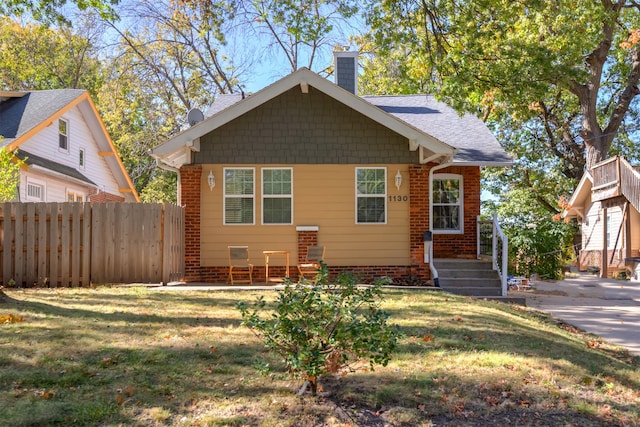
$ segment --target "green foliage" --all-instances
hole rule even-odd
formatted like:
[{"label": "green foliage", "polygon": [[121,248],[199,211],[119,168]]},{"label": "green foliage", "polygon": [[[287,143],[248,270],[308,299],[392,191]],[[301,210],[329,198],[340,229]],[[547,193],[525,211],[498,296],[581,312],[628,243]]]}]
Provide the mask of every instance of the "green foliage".
[{"label": "green foliage", "polygon": [[[67,0],[3,0],[0,4],[0,15],[18,15],[29,14],[36,20],[48,23],[56,22],[66,24],[70,24],[64,14],[62,9],[67,4]],[[95,11],[105,18],[115,19],[117,15],[113,7],[114,5],[118,4],[118,0],[72,0],[68,2],[74,4],[81,10],[85,10],[89,9]]]},{"label": "green foliage", "polygon": [[[13,151],[9,151],[4,147],[0,149],[0,202],[14,201],[17,193],[17,187],[19,183],[19,175],[22,162],[15,157]],[[0,135],[0,145],[3,138]]]},{"label": "green foliage", "polygon": [[[428,85],[428,90],[446,100],[458,109],[479,112],[485,117],[493,116],[498,121],[505,113],[525,127],[533,117],[541,122],[539,137],[547,140],[547,147],[566,147],[555,153],[559,157],[569,154],[570,161],[575,151],[586,157],[587,167],[606,157],[619,132],[626,133],[631,118],[627,114],[638,109],[634,99],[640,79],[636,28],[640,27],[640,6],[634,1],[586,2],[547,0],[531,2],[516,2],[509,0],[456,0],[437,2],[418,2],[411,0],[384,0],[370,3],[367,14],[380,55],[391,58],[398,50],[406,54],[406,74]],[[571,178],[579,179],[585,160]]]},{"label": "green foliage", "polygon": [[237,304],[243,319],[242,324],[250,328],[258,337],[262,338],[267,348],[282,357],[290,373],[296,378],[303,378],[310,384],[312,393],[316,394],[318,377],[327,374],[346,374],[354,369],[354,364],[362,360],[367,360],[372,371],[376,363],[386,366],[395,348],[400,335],[396,326],[387,324],[388,315],[378,307],[384,280],[377,281],[373,286],[358,287],[356,279],[352,274],[341,274],[333,284],[329,282],[327,266],[323,265],[314,283],[303,282],[298,284],[288,282],[276,301],[273,314],[267,315],[267,303],[262,297],[257,300],[251,309],[244,303]]},{"label": "green foliage", "polygon": [[561,279],[564,266],[568,260],[575,256],[573,245],[573,236],[575,232],[575,228],[573,224],[555,220],[550,215],[544,216],[537,216],[525,211],[519,214],[511,216],[508,220],[502,224],[503,230],[508,237],[509,248],[510,274],[527,277],[536,274],[546,279]]},{"label": "green foliage", "polygon": [[[102,83],[101,71],[96,49],[88,38],[90,31],[85,28],[64,28],[54,29],[41,24],[31,23],[24,24],[7,18],[0,17],[0,71],[0,89],[13,90],[40,90],[73,88],[86,89],[94,96]],[[82,26],[77,21],[76,26]]]}]

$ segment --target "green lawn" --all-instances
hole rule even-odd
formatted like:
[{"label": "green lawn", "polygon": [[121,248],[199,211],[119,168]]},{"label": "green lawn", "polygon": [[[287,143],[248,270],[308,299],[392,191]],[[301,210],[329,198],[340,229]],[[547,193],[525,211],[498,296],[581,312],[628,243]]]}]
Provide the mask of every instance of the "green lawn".
[{"label": "green lawn", "polygon": [[[322,379],[319,397],[295,397],[300,382],[289,379],[278,359],[266,353],[260,341],[242,325],[235,304],[238,300],[253,301],[258,292],[159,292],[140,287],[99,287],[95,289],[8,290],[8,299],[0,304],[0,424],[10,426],[74,425],[205,426],[391,426],[566,425],[640,425],[640,360],[619,349],[537,312],[520,307],[419,290],[385,290],[384,307],[405,334],[391,363],[372,372],[364,369],[343,377]],[[266,362],[271,366],[270,372],[256,370]],[[276,294],[265,292],[270,300]]]}]

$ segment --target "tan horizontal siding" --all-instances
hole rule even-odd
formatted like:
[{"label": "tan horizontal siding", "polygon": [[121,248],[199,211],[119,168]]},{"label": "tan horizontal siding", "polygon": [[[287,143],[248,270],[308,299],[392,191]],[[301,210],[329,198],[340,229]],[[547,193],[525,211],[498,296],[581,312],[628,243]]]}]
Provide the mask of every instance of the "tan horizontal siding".
[{"label": "tan horizontal siding", "polygon": [[[223,165],[205,165],[203,169],[201,238],[202,244],[201,261],[203,266],[218,266],[227,264],[227,245],[248,245],[253,262],[260,265],[263,261],[262,250],[289,250],[292,266],[297,262],[297,237],[296,226],[319,226],[318,238],[319,244],[326,246],[326,260],[329,265],[343,266],[352,265],[409,265],[409,202],[390,202],[387,197],[387,224],[355,224],[355,165],[293,165],[294,205],[294,225],[261,225],[261,167],[256,167],[255,225],[223,225]],[[408,196],[409,192],[408,170],[406,165],[387,165],[387,196]],[[213,191],[209,190],[206,179],[210,169],[215,174],[217,183]],[[393,183],[397,169],[403,173],[403,183],[399,192]],[[282,265],[281,257],[275,257],[269,262],[273,265]],[[277,167],[289,167],[286,165],[273,165]]]}]

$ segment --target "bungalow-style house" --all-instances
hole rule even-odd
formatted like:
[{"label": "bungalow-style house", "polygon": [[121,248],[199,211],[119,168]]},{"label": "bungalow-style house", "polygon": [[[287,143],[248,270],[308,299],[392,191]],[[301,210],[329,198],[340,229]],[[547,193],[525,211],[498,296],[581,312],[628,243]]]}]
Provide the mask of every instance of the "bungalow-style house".
[{"label": "bungalow-style house", "polygon": [[[191,114],[197,123],[151,151],[159,165],[179,173],[179,201],[185,207],[186,239],[186,281],[227,281],[228,245],[248,245],[255,280],[266,279],[265,257],[269,257],[269,278],[275,265],[278,274],[296,277],[295,264],[303,261],[309,246],[323,246],[330,272],[351,271],[368,280],[385,275],[406,281],[427,281],[431,276],[429,250],[438,258],[477,259],[478,219],[480,212],[480,169],[484,166],[506,166],[512,162],[483,122],[471,114],[462,115],[428,95],[398,96],[357,96],[357,55],[351,52],[335,53],[337,85],[303,68],[248,97],[243,94],[220,96],[205,115]],[[291,268],[285,272],[287,257]]]},{"label": "bungalow-style house", "polygon": [[102,202],[108,201],[129,202],[138,202],[139,198],[135,188],[119,157],[107,131],[91,98],[87,91],[75,89],[23,91],[0,91],[0,146],[16,152],[16,156],[25,162],[20,172],[20,180],[16,200],[22,202],[54,202],[77,201]]},{"label": "bungalow-style house", "polygon": [[584,174],[562,215],[567,219],[575,219],[580,226],[581,246],[578,257],[578,268],[582,271],[596,272],[602,277],[614,277],[622,272],[632,280],[639,280],[640,274],[640,169],[633,167],[622,157],[613,157],[595,165],[592,169]]}]

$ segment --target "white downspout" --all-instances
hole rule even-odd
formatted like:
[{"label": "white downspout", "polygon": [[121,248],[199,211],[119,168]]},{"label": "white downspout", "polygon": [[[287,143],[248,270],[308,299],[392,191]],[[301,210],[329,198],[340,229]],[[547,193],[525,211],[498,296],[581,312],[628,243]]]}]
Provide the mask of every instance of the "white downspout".
[{"label": "white downspout", "polygon": [[439,278],[437,270],[433,263],[433,236],[432,223],[433,225],[432,206],[433,196],[432,191],[433,187],[432,185],[434,172],[443,169],[452,165],[453,164],[450,160],[446,162],[431,168],[429,172],[429,183],[428,181],[429,189],[429,233],[431,237],[431,241],[429,243],[429,249],[425,241],[425,262],[428,261],[432,279],[434,286],[439,287]]}]

